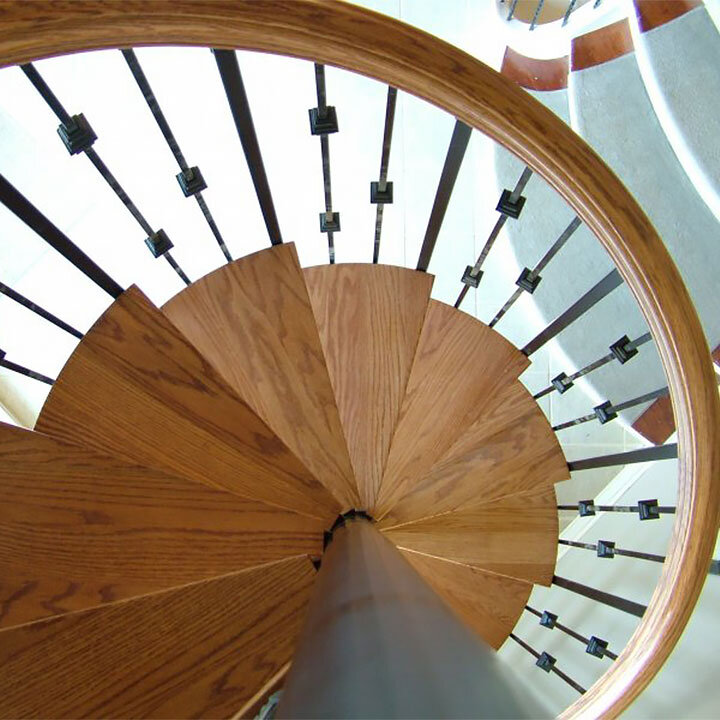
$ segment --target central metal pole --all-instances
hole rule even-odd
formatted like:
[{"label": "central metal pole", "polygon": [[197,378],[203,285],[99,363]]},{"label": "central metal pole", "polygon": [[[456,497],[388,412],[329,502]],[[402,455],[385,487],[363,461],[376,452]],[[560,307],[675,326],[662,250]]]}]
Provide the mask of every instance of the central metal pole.
[{"label": "central metal pole", "polygon": [[277,718],[512,718],[539,717],[538,709],[528,705],[508,668],[503,667],[492,650],[472,630],[464,625],[416,572],[397,548],[367,520],[355,519],[336,529],[322,562],[306,620],[278,709]]}]

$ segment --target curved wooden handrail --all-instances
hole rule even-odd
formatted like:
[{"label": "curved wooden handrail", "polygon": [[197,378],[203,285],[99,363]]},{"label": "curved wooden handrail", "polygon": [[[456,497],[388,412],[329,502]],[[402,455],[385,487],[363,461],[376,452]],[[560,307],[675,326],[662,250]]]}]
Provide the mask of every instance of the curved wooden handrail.
[{"label": "curved wooden handrail", "polygon": [[245,49],[288,55],[346,68],[386,82],[437,105],[499,142],[542,176],[560,193],[605,246],[640,306],[651,329],[666,372],[673,402],[680,450],[678,509],[669,555],[645,616],[613,667],[562,715],[566,717],[615,716],[628,706],[661,667],[684,629],[704,582],[718,528],[720,498],[720,408],[708,348],[695,310],[678,272],[653,227],[624,186],[588,146],[548,110],[496,72],[456,48],[400,22],[346,4],[324,0],[257,0],[231,3],[224,0],[108,0],[37,0],[0,3],[0,64],[5,65],[80,50],[149,45],[191,45]]}]

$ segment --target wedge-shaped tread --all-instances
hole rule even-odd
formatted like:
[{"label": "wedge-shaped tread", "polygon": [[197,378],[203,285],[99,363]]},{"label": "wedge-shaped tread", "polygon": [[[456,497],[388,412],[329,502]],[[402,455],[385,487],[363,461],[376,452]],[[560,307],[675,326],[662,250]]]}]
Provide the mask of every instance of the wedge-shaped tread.
[{"label": "wedge-shaped tread", "polygon": [[500,499],[494,502],[456,511],[385,530],[386,534],[398,547],[469,565],[529,582],[549,585],[553,575],[557,551],[558,523],[554,488],[549,487]]},{"label": "wedge-shaped tread", "polygon": [[0,628],[144,594],[302,554],[320,555],[324,522],[156,471],[99,455],[93,451],[15,427],[0,426]]},{"label": "wedge-shaped tread", "polygon": [[341,264],[305,269],[305,277],[358,487],[362,507],[368,508],[374,505],[419,338],[431,292],[433,277],[425,273],[387,265]]},{"label": "wedge-shaped tread", "polygon": [[486,572],[471,566],[451,562],[420,553],[403,550],[403,554],[424,579],[461,619],[472,628],[493,648],[499,649],[515,626],[527,603],[532,589],[532,584],[505,576]]},{"label": "wedge-shaped tread", "polygon": [[390,511],[381,522],[381,527],[389,527],[457,509],[461,507],[488,503],[502,497],[528,491],[538,487],[547,486],[569,479],[568,466],[556,436],[540,408],[520,382],[516,381],[495,396],[487,412],[467,429],[427,474]]},{"label": "wedge-shaped tread", "polygon": [[496,392],[515,381],[529,363],[528,358],[495,331],[466,314],[437,301],[431,301],[422,330],[395,434],[393,438],[377,502],[372,512],[377,519],[382,518],[421,479],[452,445],[482,414],[484,408]]},{"label": "wedge-shaped tread", "polygon": [[293,245],[287,244],[267,249],[224,266],[196,282],[166,304],[163,309],[166,315],[219,371],[224,378],[333,494],[345,509],[359,505],[359,501],[347,448],[304,278]]},{"label": "wedge-shaped tread", "polygon": [[291,658],[315,574],[308,558],[295,558],[160,593],[39,622],[0,632],[0,716],[5,717],[158,717],[171,718],[193,717],[230,718]]},{"label": "wedge-shaped tread", "polygon": [[80,343],[54,384],[35,428],[48,435],[94,448],[102,452],[235,492],[240,495],[326,519],[338,511],[338,504],[282,442],[236,394],[179,331],[137,288],[131,287],[109,308]]}]

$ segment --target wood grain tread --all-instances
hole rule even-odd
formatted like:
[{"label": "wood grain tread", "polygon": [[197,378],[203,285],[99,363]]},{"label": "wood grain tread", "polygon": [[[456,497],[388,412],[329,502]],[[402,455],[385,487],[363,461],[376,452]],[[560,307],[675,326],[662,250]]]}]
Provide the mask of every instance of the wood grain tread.
[{"label": "wood grain tread", "polygon": [[208,361],[136,287],[131,287],[101,316],[74,351],[53,386],[36,425],[37,430],[51,436],[93,448],[105,454],[152,467],[248,497],[327,520],[336,513],[340,505],[246,403],[242,401]]},{"label": "wood grain tread", "polygon": [[164,313],[215,368],[240,397],[254,410],[336,499],[343,510],[359,506],[359,499],[347,446],[304,277],[293,244],[283,244],[253,254],[221,267],[197,281],[170,300],[163,308]]},{"label": "wood grain tread", "polygon": [[498,333],[469,315],[432,299],[426,314],[395,433],[392,440],[377,501],[371,512],[376,519],[382,519],[419,481],[453,444],[459,435],[479,418],[494,395],[516,380],[529,364],[529,359]]},{"label": "wood grain tread", "polygon": [[402,549],[414,551],[468,565],[530,583],[549,585],[553,575],[557,551],[558,521],[554,488],[550,486],[498,499],[494,502],[476,506],[463,507],[451,512],[383,530],[387,537]]},{"label": "wood grain tread", "polygon": [[573,39],[571,47],[571,71],[578,71],[600,65],[634,51],[634,47],[630,31],[628,19],[624,19]]},{"label": "wood grain tread", "polygon": [[543,412],[519,380],[501,389],[486,405],[482,414],[462,431],[454,443],[380,521],[380,526],[386,528],[445,513],[463,507],[476,506],[535,489],[549,487],[570,477],[563,451]]},{"label": "wood grain tread", "polygon": [[193,717],[230,718],[290,660],[316,574],[308,558],[294,558],[180,588],[0,631],[0,716],[60,718],[101,717]]},{"label": "wood grain tread", "polygon": [[645,32],[661,26],[681,16],[694,9],[703,5],[702,0],[633,0],[636,14],[639,22],[640,31]]},{"label": "wood grain tread", "polygon": [[431,292],[433,277],[425,273],[389,265],[341,264],[308,268],[304,273],[343,429],[348,445],[362,507],[374,506],[408,380]]},{"label": "wood grain tread", "polygon": [[403,555],[458,616],[465,623],[476,632],[493,648],[499,649],[517,623],[532,590],[531,583],[484,571],[471,566],[442,559],[414,551],[402,550]]},{"label": "wood grain tread", "polygon": [[138,465],[131,464],[40,434],[0,423],[0,629],[134,597],[298,555],[321,555],[325,522]]},{"label": "wood grain tread", "polygon": [[500,71],[502,75],[524,88],[536,91],[553,91],[567,88],[569,67],[569,56],[547,59],[538,59],[524,56],[510,47],[506,47]]}]

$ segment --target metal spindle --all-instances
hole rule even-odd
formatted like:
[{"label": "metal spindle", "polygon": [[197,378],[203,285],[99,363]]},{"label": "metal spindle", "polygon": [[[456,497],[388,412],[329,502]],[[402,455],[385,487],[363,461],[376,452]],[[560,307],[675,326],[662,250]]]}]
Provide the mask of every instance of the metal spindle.
[{"label": "metal spindle", "polygon": [[586,293],[524,347],[522,351],[525,355],[530,356],[565,329],[607,295],[622,284],[623,280],[618,271],[614,269]]},{"label": "metal spindle", "polygon": [[664,563],[665,556],[618,548],[613,541],[600,540],[597,544],[559,539],[559,544],[571,547],[595,551],[598,557],[603,558],[612,559],[615,555],[628,557],[660,563]]},{"label": "metal spindle", "polygon": [[329,149],[329,135],[338,131],[337,113],[335,107],[327,105],[326,92],[325,66],[317,63],[314,66],[317,100],[318,106],[309,110],[311,134],[320,136],[320,140],[325,206],[325,212],[319,213],[320,231],[327,234],[329,258],[329,263],[334,265],[335,261],[334,233],[340,231],[340,213],[332,210],[332,196]]},{"label": "metal spindle", "polygon": [[491,321],[488,327],[494,327],[497,323],[506,313],[519,298],[523,291],[533,293],[537,287],[541,279],[540,273],[549,263],[555,256],[581,224],[582,221],[576,216],[558,238],[533,269],[525,268],[516,282],[517,288]]},{"label": "metal spindle", "polygon": [[560,587],[593,600],[641,618],[647,609],[644,605],[620,597],[559,576],[553,576],[552,583]]},{"label": "metal spindle", "polygon": [[652,499],[639,501],[637,505],[631,506],[609,505],[596,505],[593,499],[579,501],[576,505],[557,505],[557,510],[572,510],[577,511],[580,517],[594,516],[598,512],[637,513],[641,520],[656,519],[662,514],[675,514],[676,510],[676,506],[659,506],[657,499]]},{"label": "metal spindle", "polygon": [[615,359],[623,364],[636,355],[637,348],[653,339],[649,332],[632,341],[624,336],[610,346],[610,353],[587,365],[580,370],[568,376],[564,373],[560,373],[557,377],[553,379],[551,385],[532,396],[534,399],[538,399],[556,390],[561,394],[573,387],[575,380],[587,375]]},{"label": "metal spindle", "polygon": [[4,176],[0,174],[0,201],[14,214],[67,260],[105,291],[114,298],[119,297],[125,290],[117,283],[84,253],[13,186]]},{"label": "metal spindle", "polygon": [[427,271],[456,180],[469,143],[472,132],[472,128],[459,120],[457,120],[452,134],[426,231],[416,269],[422,271]]},{"label": "metal spindle", "polygon": [[147,235],[145,242],[155,257],[164,256],[169,263],[185,283],[189,285],[190,281],[171,256],[169,251],[174,246],[163,230],[154,231],[122,186],[92,147],[97,137],[95,133],[82,114],[70,116],[34,66],[30,63],[21,66],[24,73],[61,122],[58,132],[70,155],[84,153]]},{"label": "metal spindle", "polygon": [[607,401],[595,407],[591,413],[557,425],[553,426],[552,430],[557,431],[571,427],[597,419],[602,425],[616,418],[618,413],[622,411],[638,405],[646,403],[669,394],[668,386],[658,389],[615,405]]},{"label": "metal spindle", "polygon": [[570,0],[567,8],[563,18],[562,27],[566,26],[569,20],[570,16],[574,9],[576,4],[577,0]]},{"label": "metal spindle", "polygon": [[459,308],[470,287],[477,288],[482,277],[482,266],[505,223],[509,216],[517,220],[526,200],[521,195],[532,175],[532,170],[526,166],[512,191],[506,189],[502,192],[501,197],[496,209],[500,214],[475,264],[467,267],[462,277],[463,287],[454,305],[455,308]]},{"label": "metal spindle", "polygon": [[54,384],[54,380],[48,377],[11,361],[5,359],[6,353],[0,349],[0,366],[15,372],[52,386]]},{"label": "metal spindle", "polygon": [[627,452],[594,457],[568,462],[569,471],[575,471],[652,461],[677,458],[677,444],[668,444],[643,448]]},{"label": "metal spindle", "polygon": [[512,18],[516,9],[518,2],[518,0],[512,0],[506,19],[509,22]]},{"label": "metal spindle", "polygon": [[526,604],[525,610],[540,618],[540,624],[544,627],[551,629],[556,628],[585,645],[587,653],[599,658],[607,657],[614,661],[618,658],[616,654],[607,649],[607,642],[596,636],[588,638],[580,634],[557,621],[558,616],[548,611],[540,612]]},{"label": "metal spindle", "polygon": [[529,29],[532,32],[535,28],[544,4],[544,0],[538,0],[536,7]]},{"label": "metal spindle", "polygon": [[248,100],[235,51],[229,50],[214,49],[213,52],[221,79],[250,173],[270,240],[272,245],[277,245],[283,242],[259,144]]},{"label": "metal spindle", "polygon": [[371,202],[377,204],[373,258],[373,263],[378,263],[381,233],[383,219],[384,205],[393,201],[393,183],[388,183],[387,179],[394,121],[397,96],[397,89],[389,85],[388,89],[385,118],[379,178],[378,183],[371,183]]},{"label": "metal spindle", "polygon": [[43,318],[65,331],[79,339],[82,339],[83,334],[48,311],[26,298],[22,295],[8,286],[0,282],[0,293],[8,297]]},{"label": "metal spindle", "polygon": [[539,653],[513,633],[508,636],[536,658],[536,665],[547,672],[552,672],[562,679],[579,693],[583,694],[587,691],[566,674],[560,670],[555,665],[556,659],[547,652]]},{"label": "metal spindle", "polygon": [[228,262],[232,262],[232,257],[205,201],[202,196],[202,192],[207,186],[198,167],[189,167],[176,139],[168,123],[135,53],[132,49],[125,49],[121,51],[141,92],[181,171],[176,177],[183,192],[186,197],[194,196],[220,248]]}]

